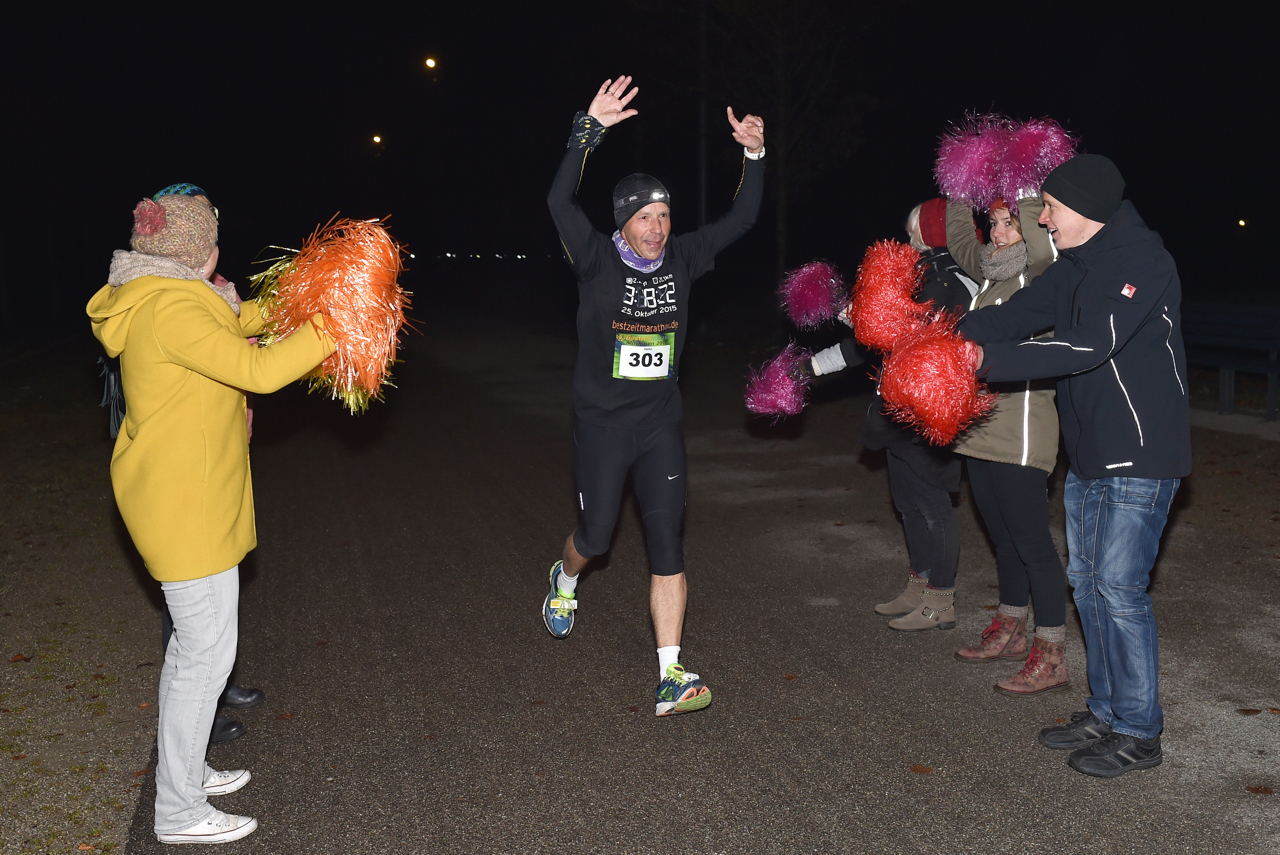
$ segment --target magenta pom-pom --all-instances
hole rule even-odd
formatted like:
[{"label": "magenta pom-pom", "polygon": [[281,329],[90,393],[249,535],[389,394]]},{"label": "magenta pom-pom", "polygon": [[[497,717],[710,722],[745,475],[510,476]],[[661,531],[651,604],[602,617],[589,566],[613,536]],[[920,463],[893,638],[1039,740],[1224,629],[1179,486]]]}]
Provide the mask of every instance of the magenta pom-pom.
[{"label": "magenta pom-pom", "polygon": [[164,207],[151,199],[144,199],[138,203],[133,212],[134,220],[133,234],[140,236],[150,236],[156,234],[165,228],[167,224],[167,213]]},{"label": "magenta pom-pom", "polygon": [[811,329],[834,317],[843,302],[848,287],[834,266],[824,261],[814,261],[787,273],[779,290],[781,301],[793,323],[801,329]]},{"label": "magenta pom-pom", "polygon": [[941,139],[935,166],[935,176],[942,194],[952,200],[965,202],[977,208],[986,208],[1000,196],[999,164],[1013,129],[1011,121],[1002,115],[968,116],[965,122]]},{"label": "magenta pom-pom", "polygon": [[775,422],[782,417],[799,414],[806,404],[806,392],[811,379],[804,365],[812,356],[811,352],[792,341],[781,352],[758,371],[751,369],[745,396],[745,403],[748,410],[754,414],[774,416]]},{"label": "magenta pom-pom", "polygon": [[934,445],[945,446],[950,444],[958,432],[989,413],[995,402],[995,395],[985,394],[985,387],[977,379],[965,347],[965,339],[954,331],[960,316],[942,314],[919,329],[904,335],[883,363],[879,378],[879,390],[893,418],[912,427]]},{"label": "magenta pom-pom", "polygon": [[884,352],[892,350],[899,337],[921,325],[931,308],[931,303],[920,305],[913,299],[923,280],[923,271],[919,268],[920,252],[910,245],[891,240],[882,240],[869,247],[858,270],[847,312],[848,319],[858,340],[868,347]]},{"label": "magenta pom-pom", "polygon": [[999,194],[1013,206],[1012,210],[1016,213],[1016,200],[1022,197],[1039,195],[1041,185],[1050,172],[1074,156],[1076,142],[1055,120],[1044,118],[1027,121],[1016,128],[1009,134],[1005,152],[998,165],[999,181]]}]

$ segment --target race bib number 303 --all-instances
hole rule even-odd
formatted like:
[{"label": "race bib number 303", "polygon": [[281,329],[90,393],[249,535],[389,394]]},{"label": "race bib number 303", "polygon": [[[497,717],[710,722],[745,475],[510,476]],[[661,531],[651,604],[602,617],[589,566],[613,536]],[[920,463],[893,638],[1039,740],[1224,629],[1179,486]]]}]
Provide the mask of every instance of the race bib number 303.
[{"label": "race bib number 303", "polygon": [[645,380],[664,379],[675,376],[671,362],[674,349],[674,332],[647,334],[618,332],[615,341],[613,375],[614,379]]}]

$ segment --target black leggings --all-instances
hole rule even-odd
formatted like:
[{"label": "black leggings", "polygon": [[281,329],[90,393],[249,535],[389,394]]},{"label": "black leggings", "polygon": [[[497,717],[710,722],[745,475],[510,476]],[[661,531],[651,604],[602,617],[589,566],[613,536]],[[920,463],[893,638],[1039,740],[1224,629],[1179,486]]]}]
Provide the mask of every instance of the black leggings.
[{"label": "black leggings", "polygon": [[890,492],[895,505],[902,517],[912,571],[921,576],[927,577],[933,587],[946,589],[954,586],[959,547],[958,525],[952,504],[950,493],[931,484],[916,474],[905,460],[889,450],[887,454]]},{"label": "black leggings", "polygon": [[1066,581],[1062,563],[1049,533],[1046,471],[1033,467],[967,458],[969,479],[976,506],[995,546],[1001,603],[1024,608],[1032,597],[1035,604],[1035,622],[1037,626],[1052,627],[1065,625]]},{"label": "black leggings", "polygon": [[683,573],[682,531],[685,501],[686,459],[681,422],[647,430],[632,430],[604,427],[575,418],[575,477],[581,524],[573,534],[574,547],[585,559],[608,552],[621,505],[626,477],[630,471],[642,515],[651,573],[662,577]]}]

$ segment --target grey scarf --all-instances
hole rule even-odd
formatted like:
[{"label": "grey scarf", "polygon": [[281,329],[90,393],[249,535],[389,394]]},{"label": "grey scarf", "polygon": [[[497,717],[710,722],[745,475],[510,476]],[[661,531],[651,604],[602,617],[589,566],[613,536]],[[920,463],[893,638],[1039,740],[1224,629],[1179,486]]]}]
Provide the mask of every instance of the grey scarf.
[{"label": "grey scarf", "polygon": [[997,250],[993,242],[982,247],[980,261],[980,272],[984,278],[994,283],[1014,278],[1026,271],[1028,264],[1028,249],[1025,241],[1020,241]]},{"label": "grey scarf", "polygon": [[191,280],[203,282],[222,298],[232,309],[238,317],[240,313],[239,299],[233,284],[229,282],[220,287],[203,278],[200,273],[171,258],[146,254],[133,251],[115,250],[109,270],[108,284],[116,287],[138,278],[149,275],[181,280]]}]

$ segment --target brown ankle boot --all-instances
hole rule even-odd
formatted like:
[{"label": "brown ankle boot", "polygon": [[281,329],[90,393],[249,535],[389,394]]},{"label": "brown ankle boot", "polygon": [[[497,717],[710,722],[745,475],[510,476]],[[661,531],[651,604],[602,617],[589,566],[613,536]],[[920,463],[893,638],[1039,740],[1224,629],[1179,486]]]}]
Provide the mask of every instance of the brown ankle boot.
[{"label": "brown ankle boot", "polygon": [[893,617],[909,614],[919,608],[923,592],[928,580],[913,573],[909,577],[906,589],[894,600],[876,605],[874,609],[876,614]]},{"label": "brown ankle boot", "polygon": [[998,613],[992,620],[991,624],[982,632],[979,644],[955,651],[955,656],[958,660],[966,662],[979,662],[1023,658],[1027,652],[1027,647],[1025,630],[1026,617],[1018,618]]},{"label": "brown ankle boot", "polygon": [[935,629],[946,630],[953,629],[956,625],[954,602],[955,589],[937,589],[926,586],[923,591],[920,606],[910,613],[889,622],[889,627],[897,631],[911,632]]},{"label": "brown ankle boot", "polygon": [[1070,684],[1065,655],[1065,642],[1047,642],[1039,637],[1035,637],[1029,654],[1021,671],[1012,677],[998,682],[994,687],[995,691],[1018,696],[1031,696],[1047,692],[1068,690]]}]

